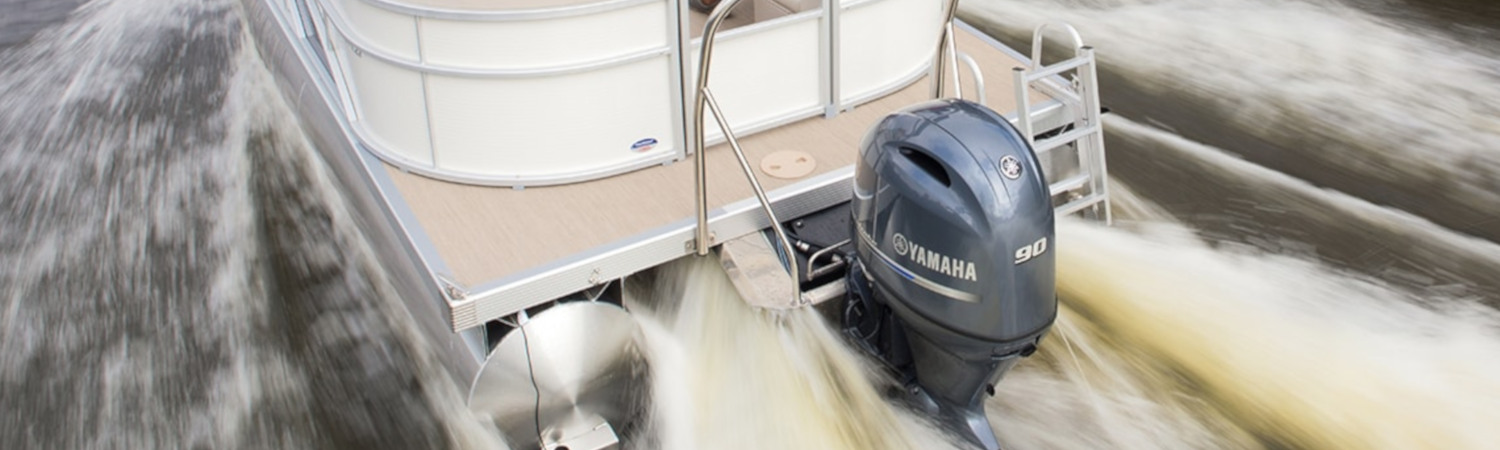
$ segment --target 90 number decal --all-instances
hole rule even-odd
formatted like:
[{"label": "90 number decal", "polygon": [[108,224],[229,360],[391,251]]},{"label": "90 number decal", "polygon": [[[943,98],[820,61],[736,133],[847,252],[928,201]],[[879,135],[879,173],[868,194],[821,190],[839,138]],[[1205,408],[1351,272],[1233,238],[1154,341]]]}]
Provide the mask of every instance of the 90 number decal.
[{"label": "90 number decal", "polygon": [[1016,250],[1014,264],[1019,265],[1029,261],[1034,258],[1039,256],[1046,252],[1048,248],[1047,238],[1045,237],[1027,246],[1024,246]]}]

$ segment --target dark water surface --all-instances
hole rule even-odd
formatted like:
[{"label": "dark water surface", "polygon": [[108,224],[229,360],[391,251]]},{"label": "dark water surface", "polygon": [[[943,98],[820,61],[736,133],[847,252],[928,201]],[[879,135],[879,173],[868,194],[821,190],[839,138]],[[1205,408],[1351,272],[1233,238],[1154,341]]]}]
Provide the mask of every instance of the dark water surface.
[{"label": "dark water surface", "polygon": [[[0,16],[19,24],[5,30],[10,45],[0,58],[0,240],[0,448],[445,448],[454,444],[448,420],[455,387],[435,371],[341,204],[286,110],[281,109],[240,23],[240,5],[233,1],[98,1],[66,14],[66,3],[6,2]],[[27,37],[38,22],[52,27]]]},{"label": "dark water surface", "polygon": [[1492,52],[1500,52],[1500,20],[1500,2],[1485,0],[1384,0],[1350,0],[1351,5],[1357,7],[1369,7],[1373,12],[1394,21],[1413,24],[1417,30],[1448,34],[1461,44]]},{"label": "dark water surface", "polygon": [[0,49],[8,48],[25,41],[41,29],[54,25],[85,1],[83,0],[0,0]]}]

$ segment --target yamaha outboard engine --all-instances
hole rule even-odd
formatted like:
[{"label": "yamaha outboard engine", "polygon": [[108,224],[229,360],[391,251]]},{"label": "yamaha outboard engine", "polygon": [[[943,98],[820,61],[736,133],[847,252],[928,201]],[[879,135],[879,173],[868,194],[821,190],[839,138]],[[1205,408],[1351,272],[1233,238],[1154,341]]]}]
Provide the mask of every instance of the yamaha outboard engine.
[{"label": "yamaha outboard engine", "polygon": [[1030,355],[1056,318],[1055,259],[1049,248],[1054,239],[1054,212],[1047,185],[1030,145],[1007,120],[985,107],[963,100],[940,100],[912,107],[884,118],[865,137],[856,170],[856,185],[852,206],[856,251],[848,280],[849,296],[844,315],[845,330],[902,376],[911,399],[983,448],[999,448],[985,415],[982,401],[1002,375],[1022,357]]}]

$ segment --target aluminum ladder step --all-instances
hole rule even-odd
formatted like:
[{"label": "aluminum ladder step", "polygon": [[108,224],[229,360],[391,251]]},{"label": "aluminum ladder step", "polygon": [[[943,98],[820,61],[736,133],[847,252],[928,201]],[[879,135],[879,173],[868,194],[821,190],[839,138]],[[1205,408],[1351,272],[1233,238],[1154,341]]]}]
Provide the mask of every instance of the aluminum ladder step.
[{"label": "aluminum ladder step", "polygon": [[[1094,205],[1103,204],[1102,208],[1093,210],[1089,216],[1109,223],[1111,219],[1109,204],[1108,183],[1098,89],[1096,60],[1093,47],[1085,46],[1075,28],[1065,24],[1059,24],[1072,39],[1075,53],[1071,58],[1048,65],[1041,64],[1043,35],[1049,24],[1043,24],[1034,31],[1031,59],[1027,66],[1014,68],[1014,84],[1017,102],[1017,127],[1032,146],[1034,152],[1039,156],[1052,154],[1054,163],[1068,163],[1057,159],[1075,157],[1077,174],[1048,185],[1051,195],[1068,194],[1079,195],[1054,208],[1057,215],[1068,215],[1084,211]],[[1049,94],[1054,100],[1064,102],[1072,112],[1072,129],[1051,137],[1038,139],[1030,95],[1033,88]],[[1075,143],[1073,153],[1053,154],[1055,150]],[[1071,71],[1072,79],[1062,78]]]}]

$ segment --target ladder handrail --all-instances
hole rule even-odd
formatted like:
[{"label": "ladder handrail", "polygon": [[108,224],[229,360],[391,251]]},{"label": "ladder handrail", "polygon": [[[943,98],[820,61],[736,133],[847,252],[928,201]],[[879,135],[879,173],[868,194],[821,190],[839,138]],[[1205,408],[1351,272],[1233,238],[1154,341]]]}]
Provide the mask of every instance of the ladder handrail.
[{"label": "ladder handrail", "polygon": [[1073,40],[1075,53],[1075,57],[1081,56],[1082,50],[1085,46],[1080,34],[1072,25],[1061,22],[1047,22],[1038,26],[1034,31],[1032,45],[1031,61],[1028,69],[1032,71],[1036,71],[1038,66],[1042,65],[1041,53],[1045,30],[1050,26],[1061,26],[1066,31]]},{"label": "ladder handrail", "polygon": [[771,203],[748,162],[727,120],[708,87],[708,82],[713,46],[718,29],[730,10],[741,0],[725,0],[715,7],[707,20],[702,39],[694,112],[695,192],[697,196],[697,230],[695,238],[695,250],[698,256],[706,256],[709,246],[709,236],[707,224],[706,159],[704,116],[705,109],[711,109],[720,128],[733,151],[759,202],[782,249],[792,285],[793,306],[802,306],[806,303],[800,287],[799,271],[794,248],[780,222],[775,215]]}]

